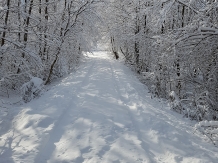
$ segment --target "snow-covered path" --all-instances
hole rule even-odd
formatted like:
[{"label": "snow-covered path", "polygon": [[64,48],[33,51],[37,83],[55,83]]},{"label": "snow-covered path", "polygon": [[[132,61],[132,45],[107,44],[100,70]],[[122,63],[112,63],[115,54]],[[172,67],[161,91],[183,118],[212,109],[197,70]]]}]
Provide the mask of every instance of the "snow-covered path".
[{"label": "snow-covered path", "polygon": [[193,163],[197,162],[206,163],[215,163],[218,159],[218,150],[209,143],[205,142],[199,137],[197,133],[193,134],[192,122],[186,120],[180,115],[169,110],[167,106],[161,103],[156,99],[151,99],[144,85],[139,82],[129,69],[120,63],[109,58],[105,52],[97,52],[88,57],[85,64],[81,66],[77,72],[62,80],[59,85],[48,91],[40,98],[22,106],[21,110],[14,118],[11,123],[11,129],[0,136],[0,163],[88,163],[168,163],[179,162]]}]

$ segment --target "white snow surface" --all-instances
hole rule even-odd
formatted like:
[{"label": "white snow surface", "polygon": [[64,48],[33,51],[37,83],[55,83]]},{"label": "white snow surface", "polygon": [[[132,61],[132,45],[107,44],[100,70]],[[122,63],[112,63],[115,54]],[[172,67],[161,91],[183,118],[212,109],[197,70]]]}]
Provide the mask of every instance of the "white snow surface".
[{"label": "white snow surface", "polygon": [[146,88],[129,69],[120,62],[111,59],[106,52],[100,51],[88,55],[85,61],[76,72],[63,79],[59,84],[53,87],[41,97],[21,106],[13,108],[14,112],[7,123],[8,129],[0,132],[0,163],[175,163],[215,163],[218,159],[218,149],[209,142],[207,137],[202,136],[198,131],[194,131],[194,123],[169,109],[169,106],[157,99],[152,99]]}]

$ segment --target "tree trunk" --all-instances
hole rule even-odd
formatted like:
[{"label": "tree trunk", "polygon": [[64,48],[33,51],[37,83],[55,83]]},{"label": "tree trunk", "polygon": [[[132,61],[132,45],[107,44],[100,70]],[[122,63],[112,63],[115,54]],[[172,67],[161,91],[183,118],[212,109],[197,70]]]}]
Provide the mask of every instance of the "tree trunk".
[{"label": "tree trunk", "polygon": [[112,35],[111,39],[112,51],[116,59],[119,59],[119,55],[118,54],[115,46],[114,37]]},{"label": "tree trunk", "polygon": [[57,62],[60,51],[60,48],[58,48],[58,51],[56,55],[55,54],[55,58],[53,62],[50,67],[49,72],[49,74],[45,83],[46,86],[49,82],[50,83],[51,76],[56,62]]},{"label": "tree trunk", "polygon": [[[44,43],[42,52],[42,56],[45,61],[45,57],[48,50],[47,47],[47,33],[46,35],[47,29],[47,27],[48,17],[49,19],[48,14],[48,4],[49,0],[46,0],[46,4],[44,13],[45,15],[44,16],[45,20],[44,35]],[[47,57],[48,59],[48,56]]]},{"label": "tree trunk", "polygon": [[135,38],[136,36],[135,41],[134,49],[135,57],[135,61],[138,66],[139,62],[139,43],[137,34],[138,35],[140,31],[140,22],[139,18],[140,4],[140,0],[139,2],[139,6],[137,6],[135,10],[136,14],[135,27]]},{"label": "tree trunk", "polygon": [[29,9],[28,12],[28,16],[25,22],[25,27],[24,40],[25,45],[28,40],[28,28],[30,21],[30,17],[32,12],[33,4],[33,0],[31,0],[30,3]]},{"label": "tree trunk", "polygon": [[5,39],[7,26],[9,15],[10,4],[10,0],[7,0],[7,9],[5,18],[4,23],[4,30],[2,36],[1,45],[2,47],[5,43]]}]

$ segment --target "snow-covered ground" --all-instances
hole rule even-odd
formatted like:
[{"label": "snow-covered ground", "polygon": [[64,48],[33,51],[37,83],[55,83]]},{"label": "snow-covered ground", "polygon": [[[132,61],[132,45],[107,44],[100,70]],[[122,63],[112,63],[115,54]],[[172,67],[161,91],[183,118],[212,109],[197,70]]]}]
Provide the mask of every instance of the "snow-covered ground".
[{"label": "snow-covered ground", "polygon": [[206,138],[193,130],[194,123],[184,118],[180,115],[170,110],[168,106],[157,99],[151,99],[146,87],[140,83],[133,73],[121,63],[109,58],[106,52],[95,52],[93,55],[89,54],[84,64],[74,73],[65,78],[57,85],[43,95],[43,96],[17,108],[13,108],[14,111],[7,123],[8,130],[5,129],[0,132],[0,163],[97,163],[171,163],[175,162],[180,163],[216,163],[218,159],[218,149],[211,144]]}]

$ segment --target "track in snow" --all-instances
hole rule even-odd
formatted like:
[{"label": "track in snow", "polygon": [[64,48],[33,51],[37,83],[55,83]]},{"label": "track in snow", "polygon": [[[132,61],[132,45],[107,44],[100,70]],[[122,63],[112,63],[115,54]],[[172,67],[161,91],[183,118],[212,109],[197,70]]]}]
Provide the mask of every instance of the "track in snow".
[{"label": "track in snow", "polygon": [[204,142],[199,136],[193,134],[193,130],[188,120],[184,120],[181,116],[169,110],[169,108],[157,100],[152,100],[146,90],[145,86],[139,82],[129,69],[120,63],[109,58],[105,52],[96,52],[92,55],[90,54],[85,63],[77,72],[62,80],[60,84],[47,92],[42,97],[23,106],[21,112],[17,115],[13,121],[13,125],[7,134],[1,136],[0,143],[1,150],[0,157],[0,163],[4,162],[11,163],[17,162],[52,163],[144,163],[197,162],[216,162],[218,155],[217,149],[212,147],[209,143]]}]

